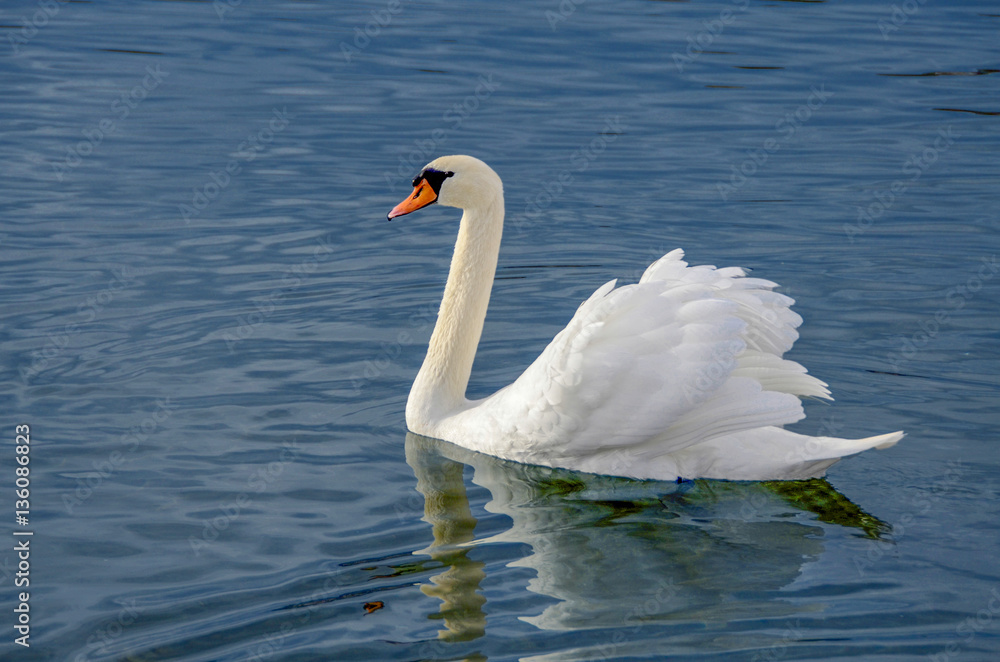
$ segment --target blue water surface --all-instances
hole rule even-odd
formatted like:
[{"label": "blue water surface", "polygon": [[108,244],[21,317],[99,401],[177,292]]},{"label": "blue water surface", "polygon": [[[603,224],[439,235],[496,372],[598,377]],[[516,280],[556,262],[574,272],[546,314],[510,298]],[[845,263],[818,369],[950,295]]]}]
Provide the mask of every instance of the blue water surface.
[{"label": "blue water surface", "polygon": [[[476,660],[992,660],[1000,658],[1000,526],[998,520],[1000,165],[1000,12],[994,2],[674,2],[573,0],[533,2],[97,1],[8,3],[1,12],[0,269],[3,534],[0,655],[5,660]],[[743,266],[782,285],[806,321],[791,356],[831,386],[836,403],[809,402],[798,432],[853,437],[904,429],[909,435],[894,449],[851,457],[810,483],[639,482],[510,464],[406,433],[402,410],[432,327],[457,227],[457,211],[437,207],[389,224],[384,219],[424,163],[448,153],[470,153],[491,163],[505,181],[508,216],[500,264],[469,395],[483,396],[516,378],[594,289],[611,278],[635,281],[649,262],[679,246],[693,263]],[[30,515],[15,523],[15,425],[30,425]],[[30,591],[30,649],[15,643],[21,591]],[[16,543],[30,536],[30,587],[18,587]]]}]

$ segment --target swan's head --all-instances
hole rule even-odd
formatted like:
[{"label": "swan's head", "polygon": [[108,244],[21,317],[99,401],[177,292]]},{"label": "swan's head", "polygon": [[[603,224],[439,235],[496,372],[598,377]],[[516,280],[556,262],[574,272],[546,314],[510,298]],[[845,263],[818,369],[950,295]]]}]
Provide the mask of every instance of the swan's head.
[{"label": "swan's head", "polygon": [[465,209],[474,209],[483,208],[494,204],[498,198],[502,200],[502,185],[499,176],[481,160],[465,155],[454,155],[440,157],[429,163],[413,180],[414,189],[411,195],[389,212],[388,220],[407,214],[434,203]]}]

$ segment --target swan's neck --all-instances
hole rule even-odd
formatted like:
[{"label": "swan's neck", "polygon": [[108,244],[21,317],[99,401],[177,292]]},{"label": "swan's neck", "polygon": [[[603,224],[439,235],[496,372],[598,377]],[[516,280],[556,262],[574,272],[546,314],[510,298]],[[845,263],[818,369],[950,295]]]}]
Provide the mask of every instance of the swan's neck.
[{"label": "swan's neck", "polygon": [[407,405],[406,414],[408,426],[415,432],[431,433],[427,426],[443,417],[462,409],[467,403],[465,395],[487,310],[498,258],[504,215],[502,191],[483,200],[482,206],[464,211],[437,321],[430,340],[426,358],[413,384]]}]

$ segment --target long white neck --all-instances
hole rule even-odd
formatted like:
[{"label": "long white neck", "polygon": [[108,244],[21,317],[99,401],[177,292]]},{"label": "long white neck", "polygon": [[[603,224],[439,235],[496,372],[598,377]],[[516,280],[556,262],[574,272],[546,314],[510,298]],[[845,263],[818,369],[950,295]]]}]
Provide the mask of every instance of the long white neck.
[{"label": "long white neck", "polygon": [[436,324],[431,337],[426,358],[412,386],[406,409],[407,427],[416,432],[429,433],[428,425],[439,419],[464,407],[467,401],[465,395],[487,310],[496,269],[503,227],[504,209],[502,190],[484,192],[485,197],[477,207],[464,210],[453,257]]}]

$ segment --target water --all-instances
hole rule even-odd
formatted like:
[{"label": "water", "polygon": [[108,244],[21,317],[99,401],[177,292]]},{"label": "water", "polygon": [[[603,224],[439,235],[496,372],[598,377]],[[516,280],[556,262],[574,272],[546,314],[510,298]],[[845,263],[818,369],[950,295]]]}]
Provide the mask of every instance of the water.
[{"label": "water", "polygon": [[[30,529],[30,650],[15,645],[16,557],[9,539],[3,559],[4,660],[425,660],[776,659],[991,660],[1000,652],[997,402],[998,115],[997,12],[993,3],[657,3],[271,3],[211,2],[22,3],[3,19],[2,291],[4,495],[13,511],[15,424],[31,425],[31,504]],[[905,429],[909,436],[896,447],[835,464],[826,483],[642,483],[513,465],[405,433],[404,401],[424,351],[450,256],[458,215],[439,208],[389,224],[384,219],[421,165],[444,153],[472,153],[491,163],[505,180],[509,223],[471,392],[481,396],[514,379],[597,286],[613,277],[635,280],[649,261],[680,245],[693,263],[736,264],[781,283],[806,321],[792,356],[832,386],[836,404],[810,403],[797,431],[855,436]]]}]

